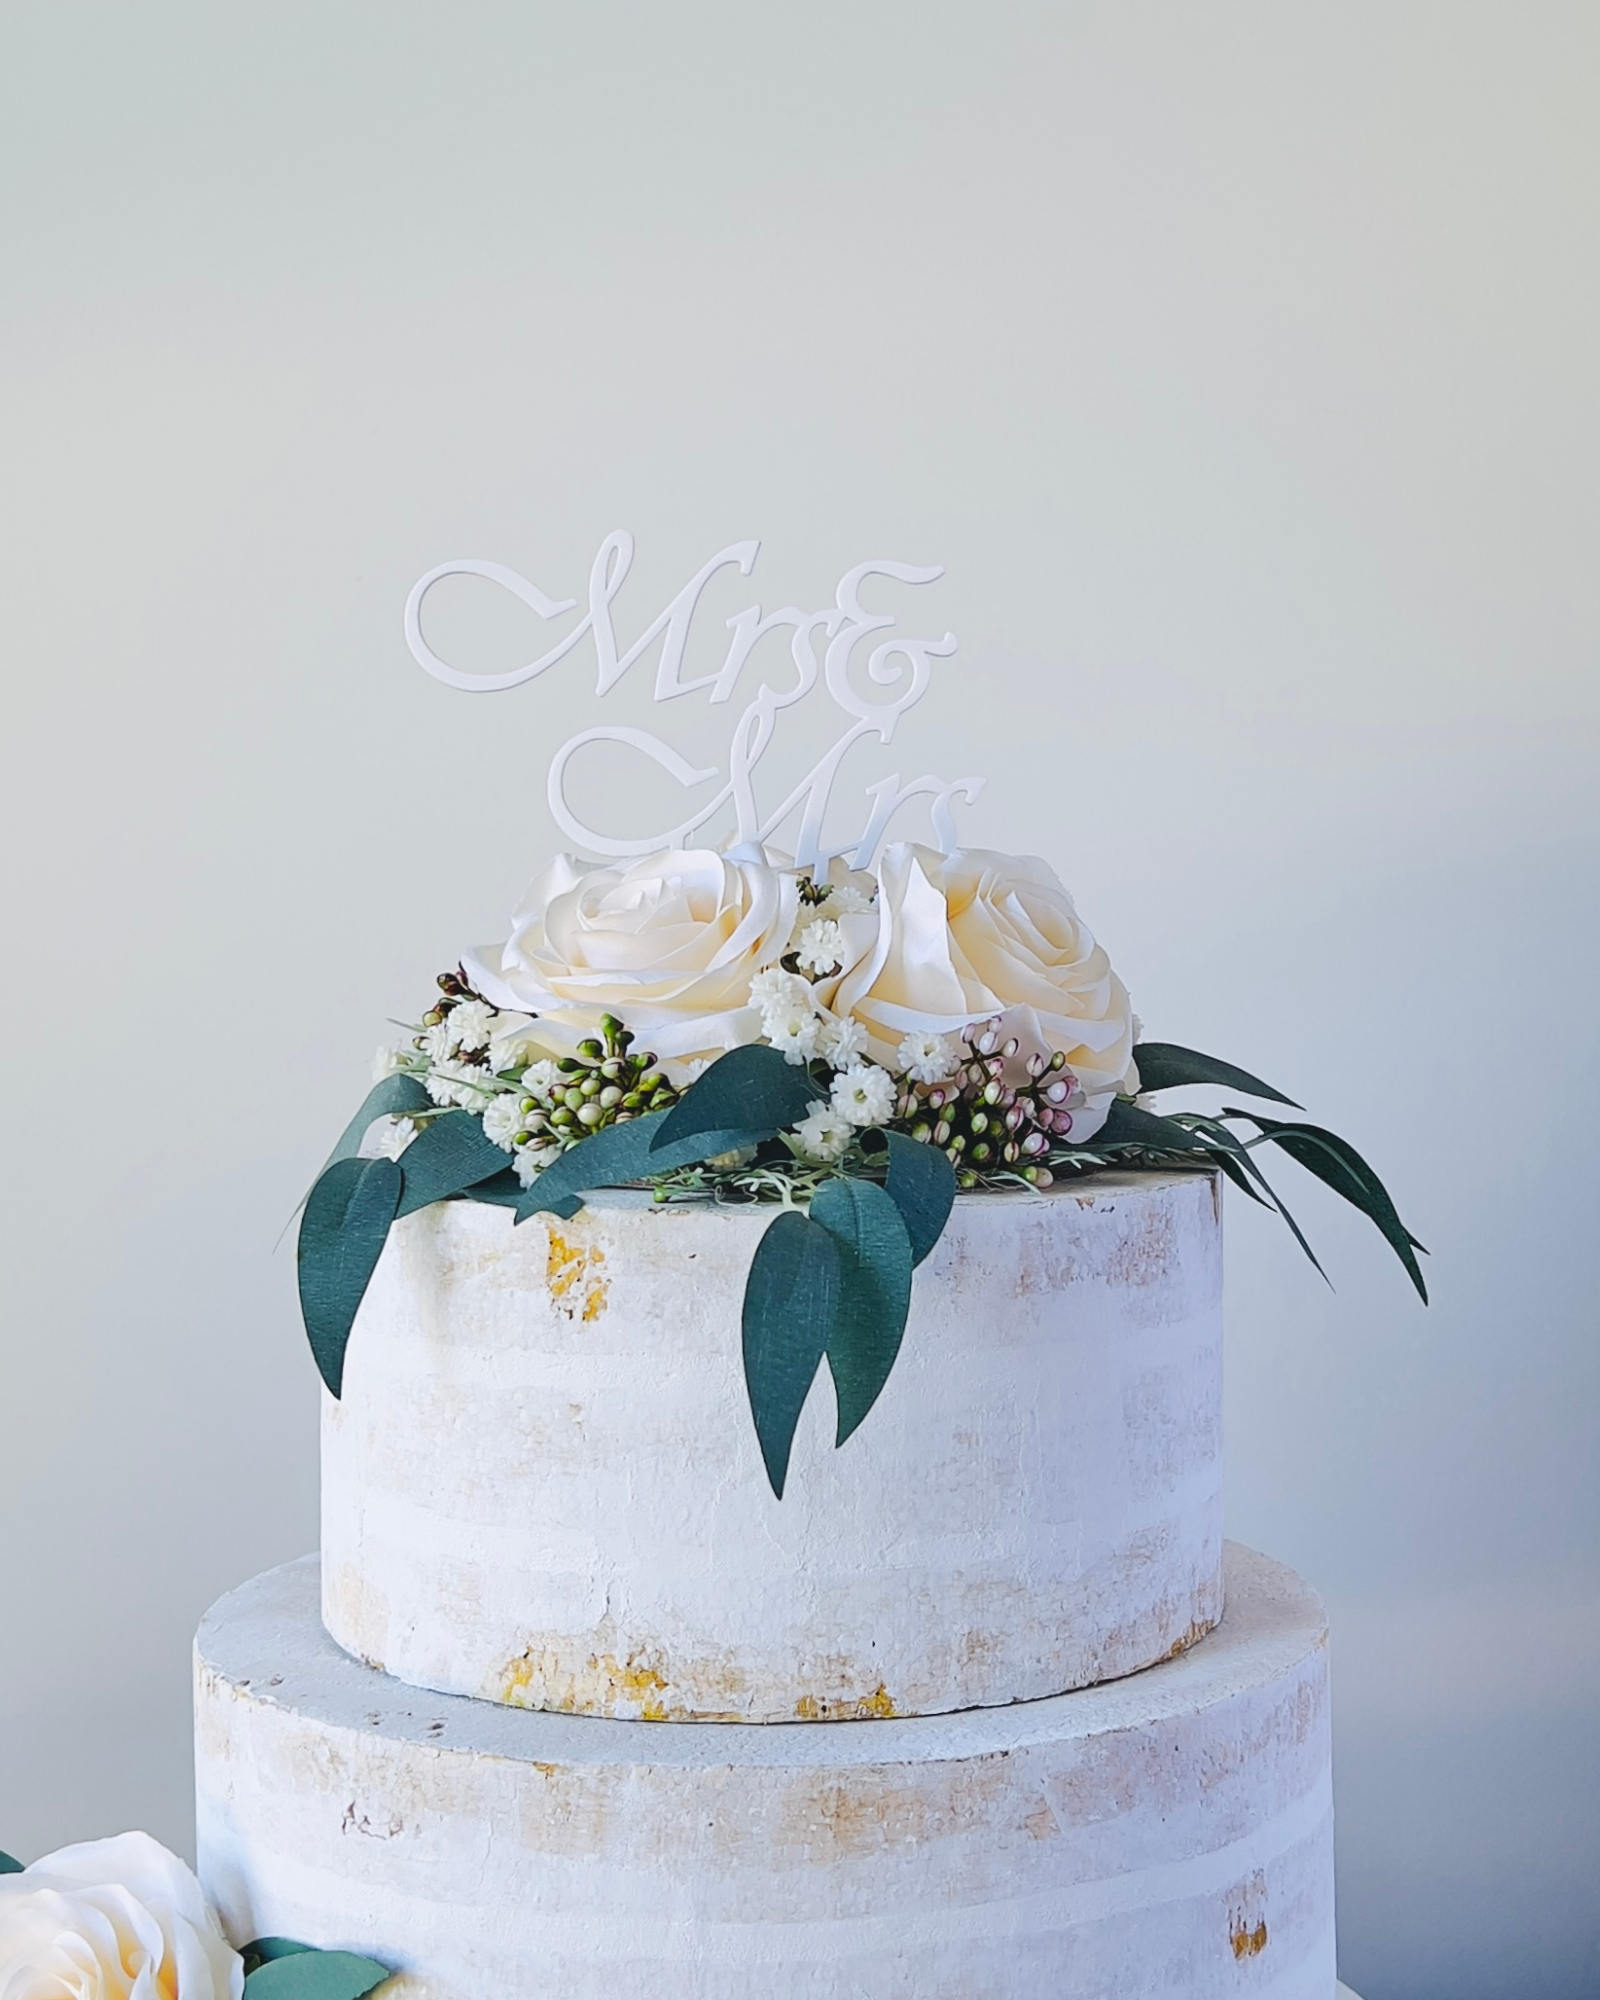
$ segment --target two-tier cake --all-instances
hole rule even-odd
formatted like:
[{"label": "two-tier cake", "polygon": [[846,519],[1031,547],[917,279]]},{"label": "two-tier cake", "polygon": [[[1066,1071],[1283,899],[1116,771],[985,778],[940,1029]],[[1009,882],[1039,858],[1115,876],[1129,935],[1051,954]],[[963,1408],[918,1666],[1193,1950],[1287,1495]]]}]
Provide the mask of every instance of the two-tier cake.
[{"label": "two-tier cake", "polygon": [[[1121,981],[1047,865],[960,845],[949,816],[976,781],[881,779],[857,841],[824,844],[828,786],[856,741],[884,741],[953,642],[896,637],[860,594],[939,574],[884,562],[849,571],[826,610],[738,613],[723,672],[684,680],[687,629],[710,578],[755,556],[741,543],[708,563],[625,655],[609,621],[633,545],[614,535],[596,558],[587,617],[523,671],[474,683],[423,639],[421,595],[454,569],[506,585],[544,618],[575,610],[494,564],[445,565],[414,591],[406,628],[416,658],[453,686],[512,687],[592,638],[602,694],[658,638],[657,696],[747,693],[723,790],[653,850],[579,826],[562,790],[568,758],[593,741],[646,753],[687,785],[711,777],[636,728],[589,730],[555,755],[549,801],[560,824],[612,861],[559,860],[528,888],[503,943],[468,955],[394,1049],[307,1199],[298,1246],[304,1321],[323,1381],[323,1553],[256,1579],[213,1609],[197,1641],[199,1871],[231,1932],[357,1950],[398,1969],[394,1994],[435,2000],[1332,2000],[1335,1986],[1326,1632],[1317,1600],[1289,1571],[1221,1540],[1221,1182],[1277,1206],[1258,1159],[1272,1145],[1372,1218],[1422,1290],[1414,1243],[1361,1155],[1245,1070],[1140,1034]],[[820,680],[852,721],[812,775],[764,819],[751,780],[779,715]],[[1201,1083],[1272,1109],[1165,1110],[1160,1092]],[[932,846],[888,841],[889,819],[917,799],[931,804]],[[724,806],[736,824],[720,848],[690,838]],[[793,853],[769,845],[787,813],[799,814]]]}]

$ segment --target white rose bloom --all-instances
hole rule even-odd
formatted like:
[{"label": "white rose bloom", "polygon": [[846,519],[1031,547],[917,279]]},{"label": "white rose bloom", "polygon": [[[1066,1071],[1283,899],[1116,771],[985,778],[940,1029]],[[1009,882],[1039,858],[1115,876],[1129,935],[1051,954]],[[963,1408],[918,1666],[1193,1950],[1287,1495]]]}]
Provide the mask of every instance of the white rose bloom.
[{"label": "white rose bloom", "polygon": [[960,1062],[960,1049],[953,1037],[924,1031],[905,1035],[896,1052],[896,1059],[900,1070],[918,1082],[933,1084],[952,1078]]},{"label": "white rose bloom", "polygon": [[842,966],[846,950],[843,932],[839,923],[830,919],[815,919],[801,927],[797,943],[797,961],[802,971],[821,975],[836,971]]},{"label": "white rose bloom", "polygon": [[871,1056],[891,1065],[906,1035],[957,1033],[968,1024],[1000,1016],[1004,1035],[1019,1038],[1022,1054],[1060,1050],[1083,1088],[1084,1107],[1076,1113],[1072,1137],[1078,1143],[1097,1131],[1129,1071],[1133,1038],[1129,996],[1053,871],[1040,860],[969,849],[947,857],[923,846],[897,842],[881,857],[875,943],[859,962],[845,971],[827,999],[834,1012],[853,1014],[866,1028]]},{"label": "white rose bloom", "polygon": [[855,1138],[855,1129],[850,1120],[844,1117],[831,1106],[820,1106],[807,1115],[794,1130],[794,1137],[806,1157],[820,1163],[831,1164],[842,1158]]},{"label": "white rose bloom", "polygon": [[18,1873],[0,1877],[0,1995],[5,2000],[241,2000],[244,1963],[227,1942],[206,1905],[199,1884],[184,1864],[145,1833],[128,1833],[113,1838],[62,1848]]},{"label": "white rose bloom", "polygon": [[470,1052],[485,1050],[499,1031],[499,1019],[495,1010],[482,1000],[462,1000],[449,1011],[448,1024],[456,1048]]},{"label": "white rose bloom", "polygon": [[818,1042],[818,1054],[836,1069],[847,1069],[864,1054],[867,1042],[866,1030],[854,1018],[822,1017]]},{"label": "white rose bloom", "polygon": [[896,1093],[892,1078],[883,1068],[869,1063],[856,1065],[834,1077],[831,1090],[832,1109],[855,1127],[880,1126],[892,1116],[896,1100]]},{"label": "white rose bloom", "polygon": [[673,1071],[691,1058],[710,1058],[759,1037],[759,1013],[748,1000],[751,978],[786,950],[800,901],[797,878],[763,861],[734,861],[711,850],[670,850],[626,864],[588,866],[564,855],[535,879],[521,899],[507,943],[470,953],[464,964],[473,984],[498,1006],[536,1013],[540,1038],[555,1054],[573,1054],[581,1040],[596,1034],[602,1014],[612,1013]]},{"label": "white rose bloom", "polygon": [[508,1152],[512,1150],[515,1135],[525,1127],[525,1115],[521,1108],[521,1092],[500,1092],[488,1102],[482,1113],[482,1123],[485,1137]]}]

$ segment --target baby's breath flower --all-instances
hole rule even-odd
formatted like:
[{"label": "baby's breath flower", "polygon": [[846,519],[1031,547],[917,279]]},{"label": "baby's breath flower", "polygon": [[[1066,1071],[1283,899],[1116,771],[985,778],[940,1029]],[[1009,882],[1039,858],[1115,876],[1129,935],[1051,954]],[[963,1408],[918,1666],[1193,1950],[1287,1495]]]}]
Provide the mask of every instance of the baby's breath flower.
[{"label": "baby's breath flower", "polygon": [[540,1141],[516,1148],[513,1164],[520,1184],[526,1189],[544,1169],[560,1155],[562,1147],[545,1141]]},{"label": "baby's breath flower", "polygon": [[522,1110],[520,1096],[513,1092],[502,1092],[490,1099],[482,1112],[482,1123],[485,1136],[509,1153],[513,1148],[516,1136],[524,1127],[525,1115]]},{"label": "baby's breath flower", "polygon": [[553,1060],[542,1059],[529,1064],[523,1071],[521,1077],[521,1091],[540,1100],[546,1099],[562,1080],[561,1073]]},{"label": "baby's breath flower", "polygon": [[842,1158],[854,1139],[854,1128],[850,1120],[829,1106],[819,1106],[806,1116],[794,1130],[794,1136],[805,1156],[818,1162],[831,1164]]},{"label": "baby's breath flower", "polygon": [[958,1065],[959,1050],[951,1037],[931,1032],[914,1032],[905,1036],[897,1048],[897,1058],[903,1072],[916,1081],[929,1084],[940,1082],[952,1077]]},{"label": "baby's breath flower", "polygon": [[407,1044],[380,1046],[375,1052],[372,1064],[372,1081],[377,1082],[406,1068],[408,1058],[412,1052]]},{"label": "baby's breath flower", "polygon": [[471,999],[459,1002],[450,1012],[446,1022],[456,1048],[474,1053],[487,1047],[498,1030],[498,1017],[495,1010],[482,1000]]},{"label": "baby's breath flower", "polygon": [[816,919],[804,926],[798,937],[797,962],[802,970],[823,976],[842,965],[845,952],[843,934],[838,923],[830,919]]},{"label": "baby's breath flower", "polygon": [[484,1070],[448,1058],[434,1061],[423,1083],[435,1104],[459,1106],[470,1110],[481,1111],[489,1097],[495,1093],[496,1087]]},{"label": "baby's breath flower", "polygon": [[809,987],[807,983],[778,966],[771,966],[757,973],[750,982],[749,995],[751,1004],[765,1013],[770,1009],[791,1004],[796,994],[801,994],[809,1003]]},{"label": "baby's breath flower", "polygon": [[422,1037],[423,1050],[430,1062],[436,1065],[447,1064],[458,1048],[451,1022],[451,1016],[447,1014],[444,1018],[426,1029]]},{"label": "baby's breath flower", "polygon": [[897,1098],[894,1083],[888,1072],[874,1064],[860,1063],[834,1076],[830,1101],[834,1112],[855,1127],[880,1126],[892,1116]]},{"label": "baby's breath flower", "polygon": [[374,1122],[362,1139],[358,1155],[362,1159],[397,1159],[417,1135],[417,1127],[411,1119],[399,1116],[389,1116]]},{"label": "baby's breath flower", "polygon": [[864,914],[872,908],[871,900],[853,883],[845,883],[830,889],[827,896],[827,906],[831,916]]},{"label": "baby's breath flower", "polygon": [[790,1009],[774,1010],[764,1016],[764,1032],[769,1043],[785,1055],[787,1062],[798,1065],[820,1054],[822,1022],[813,1010]]},{"label": "baby's breath flower", "polygon": [[820,1030],[818,1054],[836,1069],[847,1069],[864,1053],[867,1041],[866,1030],[853,1017],[823,1017]]}]

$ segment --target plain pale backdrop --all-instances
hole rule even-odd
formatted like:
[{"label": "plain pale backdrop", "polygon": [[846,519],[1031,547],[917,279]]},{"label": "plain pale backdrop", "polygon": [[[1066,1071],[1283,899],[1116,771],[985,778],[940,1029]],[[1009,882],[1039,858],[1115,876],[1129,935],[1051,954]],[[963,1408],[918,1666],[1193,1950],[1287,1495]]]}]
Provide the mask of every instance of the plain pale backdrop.
[{"label": "plain pale backdrop", "polygon": [[[551,745],[600,716],[580,667],[499,697],[451,693],[409,661],[399,619],[413,577],[446,556],[483,555],[573,595],[604,532],[630,527],[640,554],[617,618],[627,636],[718,546],[763,537],[756,575],[707,604],[825,602],[846,565],[879,554],[949,566],[925,600],[959,637],[897,765],[991,774],[970,837],[1057,862],[1152,1030],[1257,1068],[1369,1151],[1433,1255],[1425,1314],[1375,1235],[1313,1187],[1299,1204],[1338,1288],[1329,1292],[1267,1218],[1230,1211],[1229,1527],[1315,1579],[1334,1614],[1342,1972],[1370,2000],[1570,2000],[1600,1992],[1600,1367],[1595,1308],[1597,447],[1600,14],[1592,4],[727,4],[10,4],[0,13],[5,960],[4,1371],[0,1403],[0,1844],[24,1854],[136,1823],[188,1844],[188,1635],[214,1595],[315,1542],[315,1391],[279,1230],[366,1081],[370,1048],[464,946],[494,936],[555,834],[542,801]],[[513,665],[532,641],[527,614],[462,595],[439,616],[475,665]],[[621,783],[604,806],[620,823],[649,803]]]}]

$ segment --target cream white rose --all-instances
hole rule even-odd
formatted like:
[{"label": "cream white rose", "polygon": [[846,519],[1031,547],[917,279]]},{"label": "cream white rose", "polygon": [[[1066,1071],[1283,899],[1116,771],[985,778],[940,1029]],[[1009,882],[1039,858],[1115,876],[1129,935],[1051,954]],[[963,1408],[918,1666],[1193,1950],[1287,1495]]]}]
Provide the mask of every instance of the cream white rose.
[{"label": "cream white rose", "polygon": [[185,1865],[146,1834],[136,1832],[60,1849],[16,1874],[0,1876],[0,2000],[239,2000],[244,1984],[243,1962],[227,1942],[207,1907],[198,1882]]},{"label": "cream white rose", "polygon": [[787,950],[799,908],[798,878],[763,861],[736,861],[710,850],[670,850],[626,864],[589,866],[563,855],[531,883],[522,897],[506,944],[469,953],[464,966],[476,989],[499,1007],[535,1014],[537,1039],[558,1054],[572,1054],[581,1040],[596,1035],[601,1016],[612,1013],[679,1075],[683,1065],[759,1039],[762,1018],[749,999],[750,980]]},{"label": "cream white rose", "polygon": [[863,958],[840,978],[829,1000],[836,1013],[853,1015],[867,1029],[869,1056],[892,1069],[907,1035],[946,1034],[1000,1015],[1027,1055],[1034,1049],[1062,1052],[1081,1087],[1081,1101],[1073,1098],[1072,1142],[1082,1142],[1099,1129],[1115,1096],[1130,1074],[1134,1038],[1128,993],[1076,910],[1070,895],[1044,861],[973,849],[946,856],[916,844],[902,843],[887,847],[880,862],[876,941]]}]

